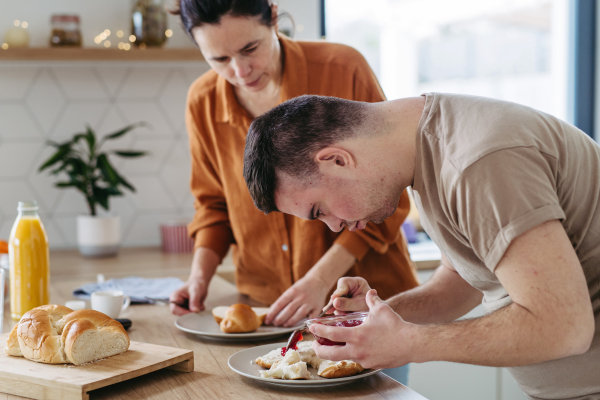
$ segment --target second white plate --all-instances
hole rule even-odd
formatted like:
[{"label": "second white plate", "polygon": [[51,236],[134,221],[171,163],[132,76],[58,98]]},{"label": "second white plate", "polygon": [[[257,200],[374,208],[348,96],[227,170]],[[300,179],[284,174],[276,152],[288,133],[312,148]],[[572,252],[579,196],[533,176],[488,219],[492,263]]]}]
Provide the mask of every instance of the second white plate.
[{"label": "second white plate", "polygon": [[373,370],[369,369],[353,376],[329,379],[318,376],[316,368],[308,367],[313,379],[307,380],[286,380],[267,378],[261,378],[260,371],[265,369],[254,363],[255,359],[268,353],[272,350],[283,347],[287,344],[283,342],[281,343],[269,344],[250,348],[240,351],[232,355],[228,360],[229,367],[235,372],[246,377],[275,385],[290,387],[317,387],[334,386],[343,384],[375,374],[381,371],[381,369]]},{"label": "second white plate", "polygon": [[216,322],[211,311],[202,311],[204,312],[187,314],[175,320],[175,326],[183,331],[208,337],[223,339],[264,339],[276,337],[290,333],[300,326],[292,327],[279,327],[262,325],[255,332],[241,333],[226,333],[222,332],[219,326]]}]

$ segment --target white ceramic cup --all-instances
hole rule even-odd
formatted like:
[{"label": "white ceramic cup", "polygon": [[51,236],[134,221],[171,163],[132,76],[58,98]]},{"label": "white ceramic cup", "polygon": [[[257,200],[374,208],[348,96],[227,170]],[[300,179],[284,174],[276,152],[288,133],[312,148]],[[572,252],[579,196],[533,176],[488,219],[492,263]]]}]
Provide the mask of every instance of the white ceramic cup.
[{"label": "white ceramic cup", "polygon": [[97,291],[92,293],[91,298],[91,305],[92,309],[101,312],[114,319],[117,319],[121,313],[130,305],[130,297],[125,295],[121,290],[106,290],[104,291]]}]

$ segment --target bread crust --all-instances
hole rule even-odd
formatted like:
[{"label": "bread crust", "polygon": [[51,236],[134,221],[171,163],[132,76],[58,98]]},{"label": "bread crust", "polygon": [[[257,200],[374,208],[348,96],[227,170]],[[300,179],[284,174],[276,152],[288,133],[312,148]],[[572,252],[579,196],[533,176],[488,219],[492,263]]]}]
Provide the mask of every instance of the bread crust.
[{"label": "bread crust", "polygon": [[[212,315],[216,322],[220,325],[230,307],[226,306],[219,306],[212,309]],[[252,309],[258,317],[260,321],[261,325],[263,324],[269,309],[268,307],[251,307]]]},{"label": "bread crust", "polygon": [[364,369],[360,364],[353,361],[346,360],[335,362],[324,360],[319,367],[318,371],[318,375],[325,378],[338,378],[352,376],[363,371]]},{"label": "bread crust", "polygon": [[250,306],[243,304],[233,304],[227,311],[224,318],[220,323],[221,330],[226,333],[245,333],[254,331],[263,324],[261,320]]},{"label": "bread crust", "polygon": [[92,310],[84,310],[74,311],[66,307],[58,305],[46,305],[34,309],[24,314],[9,336],[5,353],[15,356],[22,356],[33,361],[52,364],[61,363],[68,363],[79,364],[72,352],[73,347],[82,334],[90,330],[97,332],[109,331],[126,339],[127,346],[126,351],[130,343],[128,335],[120,323],[102,313]]}]

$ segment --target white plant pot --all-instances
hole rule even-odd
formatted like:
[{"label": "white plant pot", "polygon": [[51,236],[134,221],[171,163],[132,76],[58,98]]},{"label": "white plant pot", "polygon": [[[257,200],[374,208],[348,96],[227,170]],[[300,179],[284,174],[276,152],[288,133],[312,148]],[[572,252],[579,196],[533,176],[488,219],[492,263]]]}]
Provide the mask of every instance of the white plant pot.
[{"label": "white plant pot", "polygon": [[81,254],[88,257],[104,257],[116,255],[119,249],[120,243],[120,216],[99,216],[79,215],[77,218],[77,230],[78,246]]}]

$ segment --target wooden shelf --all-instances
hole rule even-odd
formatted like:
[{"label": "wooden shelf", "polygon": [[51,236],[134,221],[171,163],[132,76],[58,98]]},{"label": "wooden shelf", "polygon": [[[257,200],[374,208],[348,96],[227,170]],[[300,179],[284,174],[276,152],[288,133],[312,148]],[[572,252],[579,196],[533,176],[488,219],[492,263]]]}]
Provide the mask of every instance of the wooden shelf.
[{"label": "wooden shelf", "polygon": [[0,61],[202,61],[204,60],[200,51],[194,48],[165,48],[140,50],[135,48],[128,51],[116,49],[74,48],[20,48],[10,49],[4,50],[0,49]]}]

